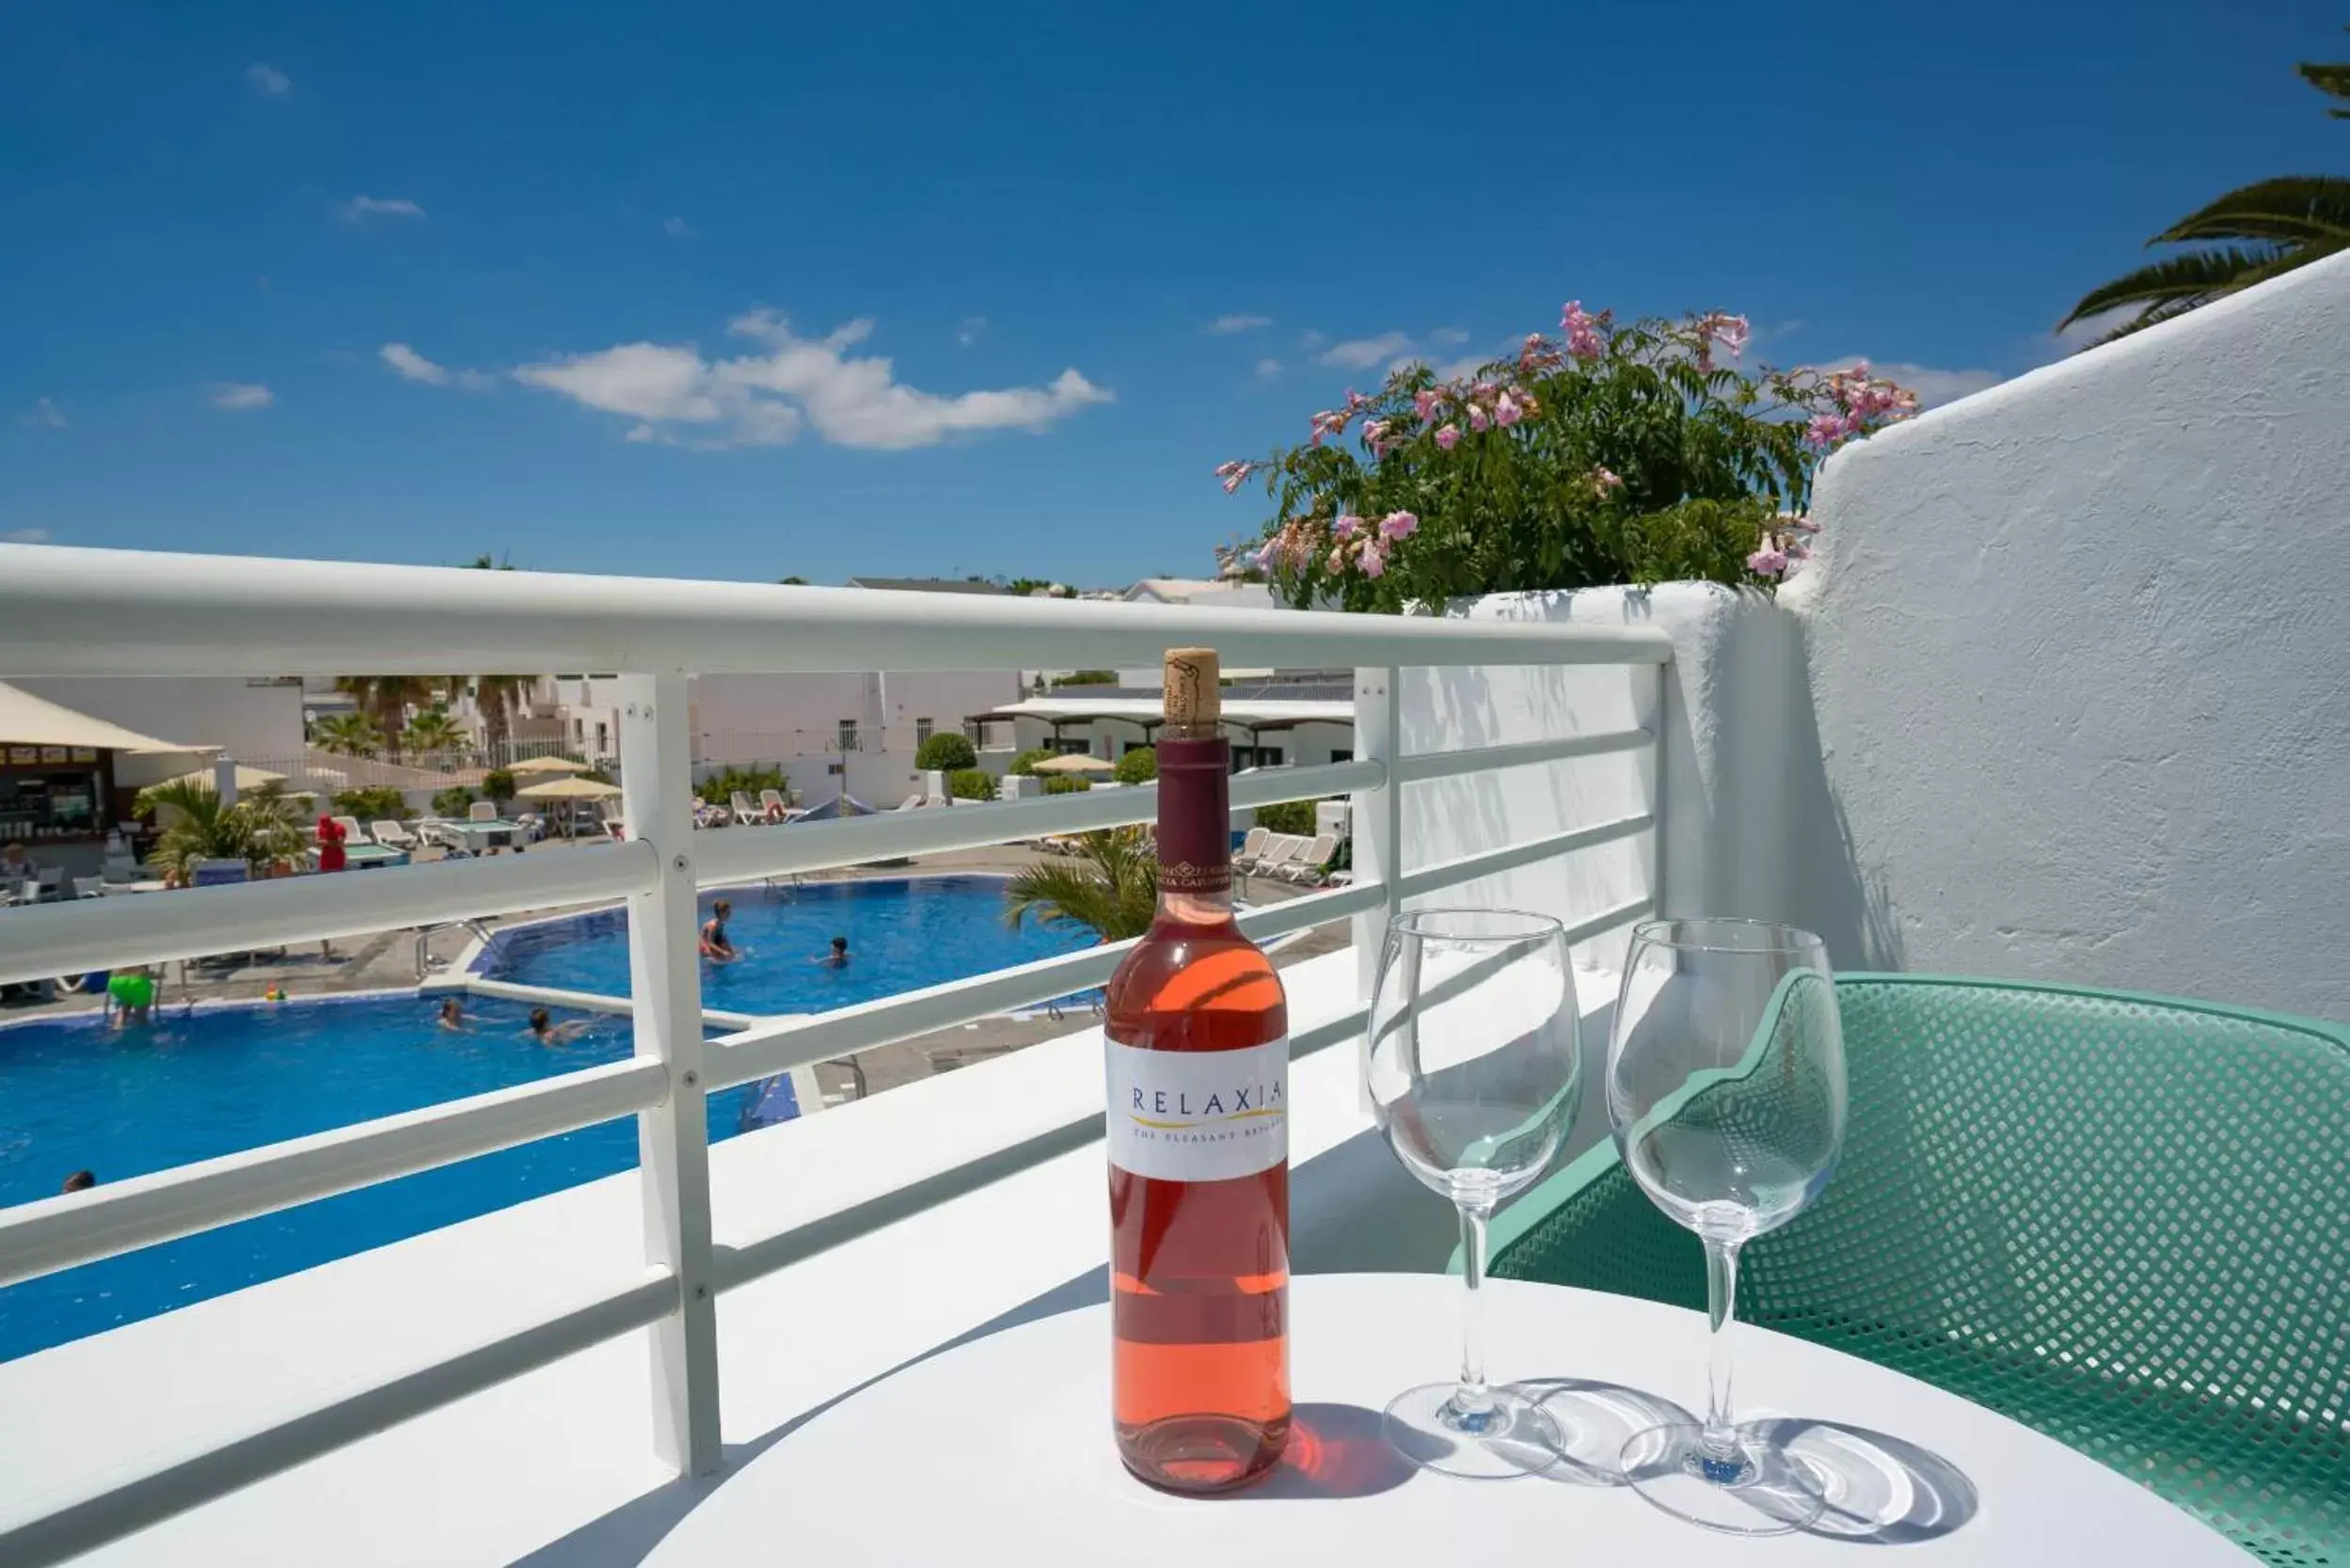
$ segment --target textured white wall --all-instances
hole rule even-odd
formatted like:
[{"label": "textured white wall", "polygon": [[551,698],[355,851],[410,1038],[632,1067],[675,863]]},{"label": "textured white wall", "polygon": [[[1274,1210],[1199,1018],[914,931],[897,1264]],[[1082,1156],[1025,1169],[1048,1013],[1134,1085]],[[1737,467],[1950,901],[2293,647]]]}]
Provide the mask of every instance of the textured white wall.
[{"label": "textured white wall", "polygon": [[[1793,748],[1825,759],[1794,807],[1802,838],[1792,911],[1831,937],[1840,961],[2153,990],[2350,1020],[2350,257],[2342,257],[1951,405],[1849,449],[1827,465],[1816,499],[1827,553],[1782,599],[1807,623],[1813,703],[1791,717]],[[1816,713],[1817,745],[1800,729]]]}]

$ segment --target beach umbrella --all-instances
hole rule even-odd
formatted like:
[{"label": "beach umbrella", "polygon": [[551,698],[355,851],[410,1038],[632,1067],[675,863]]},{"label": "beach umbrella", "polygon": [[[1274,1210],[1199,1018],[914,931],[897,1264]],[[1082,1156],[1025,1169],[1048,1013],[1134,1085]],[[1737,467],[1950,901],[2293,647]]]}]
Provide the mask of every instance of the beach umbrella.
[{"label": "beach umbrella", "polygon": [[1031,770],[1038,774],[1073,775],[1078,774],[1108,774],[1115,771],[1114,764],[1083,752],[1051,757],[1035,763]]},{"label": "beach umbrella", "polygon": [[540,756],[512,764],[505,771],[517,776],[547,774],[561,774],[575,775],[587,773],[593,770],[590,765],[559,756]]},{"label": "beach umbrella", "polygon": [[517,798],[534,800],[601,800],[619,797],[624,792],[617,785],[584,778],[564,777],[523,787],[516,791]]},{"label": "beach umbrella", "polygon": [[[240,796],[267,784],[284,784],[288,778],[284,774],[238,763],[234,768],[234,786]],[[197,787],[217,787],[216,768],[205,768],[163,782]],[[309,791],[289,791],[290,794],[303,794]]]}]

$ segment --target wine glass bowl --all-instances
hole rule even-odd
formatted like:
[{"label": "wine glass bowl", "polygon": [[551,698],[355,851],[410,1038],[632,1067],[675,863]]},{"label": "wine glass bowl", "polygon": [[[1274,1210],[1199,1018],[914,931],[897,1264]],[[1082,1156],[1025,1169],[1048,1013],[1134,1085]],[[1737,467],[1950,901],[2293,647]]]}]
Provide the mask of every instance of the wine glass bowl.
[{"label": "wine glass bowl", "polygon": [[1732,919],[1644,922],[1633,932],[1612,1030],[1605,1087],[1611,1122],[1624,1166],[1645,1195],[1675,1222],[1697,1234],[1706,1250],[1712,1340],[1707,1415],[1703,1422],[1663,1426],[1634,1435],[1623,1453],[1627,1479],[1650,1500],[1681,1517],[1733,1534],[1772,1534],[1803,1528],[1823,1506],[1818,1480],[1765,1433],[1731,1419],[1729,1334],[1734,1319],[1738,1253],[1744,1243],[1787,1222],[1816,1199],[1833,1174],[1843,1142],[1847,1101],[1841,1032],[1832,972],[1819,938],[1790,927]]},{"label": "wine glass bowl", "polygon": [[1582,1080],[1575,986],[1564,928],[1548,916],[1505,911],[1422,910],[1401,913],[1389,924],[1367,1027],[1365,1083],[1378,1125],[1406,1171],[1453,1202],[1460,1215],[1469,1313],[1461,1378],[1407,1390],[1386,1411],[1385,1429],[1398,1451],[1429,1469],[1475,1479],[1500,1479],[1547,1467],[1560,1452],[1560,1434],[1551,1417],[1516,1392],[1486,1384],[1475,1331],[1475,1302],[1483,1279],[1486,1223],[1496,1205],[1536,1181],[1557,1155],[1578,1109]]}]

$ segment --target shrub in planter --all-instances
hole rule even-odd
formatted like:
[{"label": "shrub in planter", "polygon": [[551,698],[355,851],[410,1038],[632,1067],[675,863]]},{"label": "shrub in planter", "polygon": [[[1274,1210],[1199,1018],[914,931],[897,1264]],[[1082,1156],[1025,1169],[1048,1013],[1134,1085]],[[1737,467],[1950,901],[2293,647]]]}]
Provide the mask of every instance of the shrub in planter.
[{"label": "shrub in planter", "polygon": [[1276,833],[1297,835],[1312,835],[1315,825],[1314,802],[1302,800],[1278,803],[1256,808],[1255,824]]},{"label": "shrub in planter", "polygon": [[516,778],[510,770],[501,768],[488,770],[484,775],[482,785],[483,797],[493,801],[509,801],[516,798]]},{"label": "shrub in planter", "polygon": [[977,752],[969,739],[960,733],[950,731],[933,734],[917,748],[915,762],[917,768],[927,771],[951,772],[976,768],[977,760]]},{"label": "shrub in planter", "polygon": [[1139,747],[1127,751],[1117,762],[1113,775],[1117,783],[1130,785],[1147,784],[1154,781],[1158,774],[1154,748]]},{"label": "shrub in planter", "polygon": [[1092,786],[1091,780],[1080,776],[1053,775],[1044,777],[1043,793],[1048,796],[1089,791]]},{"label": "shrub in planter", "polygon": [[431,799],[431,809],[436,816],[453,818],[465,816],[475,799],[472,790],[463,786],[453,786],[438,791]]},{"label": "shrub in planter", "polygon": [[996,800],[998,794],[995,779],[984,770],[974,767],[952,771],[947,778],[948,790],[954,799],[988,801]]},{"label": "shrub in planter", "polygon": [[1051,748],[1034,748],[1017,753],[1007,770],[1013,775],[1032,775],[1036,764],[1057,754]]},{"label": "shrub in planter", "polygon": [[345,790],[335,795],[332,802],[339,814],[356,817],[363,823],[386,819],[404,819],[411,816],[400,790],[388,786],[370,786]]}]

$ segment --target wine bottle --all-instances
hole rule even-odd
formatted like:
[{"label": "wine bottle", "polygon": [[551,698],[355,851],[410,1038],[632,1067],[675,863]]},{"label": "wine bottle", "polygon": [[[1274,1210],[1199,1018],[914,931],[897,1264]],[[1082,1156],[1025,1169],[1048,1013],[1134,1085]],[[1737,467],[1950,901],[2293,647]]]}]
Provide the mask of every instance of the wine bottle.
[{"label": "wine bottle", "polygon": [[1288,1367],[1287,1018],[1284,990],[1269,959],[1236,926],[1231,910],[1228,743],[1221,730],[1217,657],[1212,649],[1175,649],[1166,655],[1164,725],[1157,739],[1159,895],[1152,927],[1109,981],[1105,1012],[1115,1432],[1123,1463],[1141,1480],[1172,1492],[1213,1493],[1243,1486],[1267,1473],[1279,1459],[1291,1424]]}]

